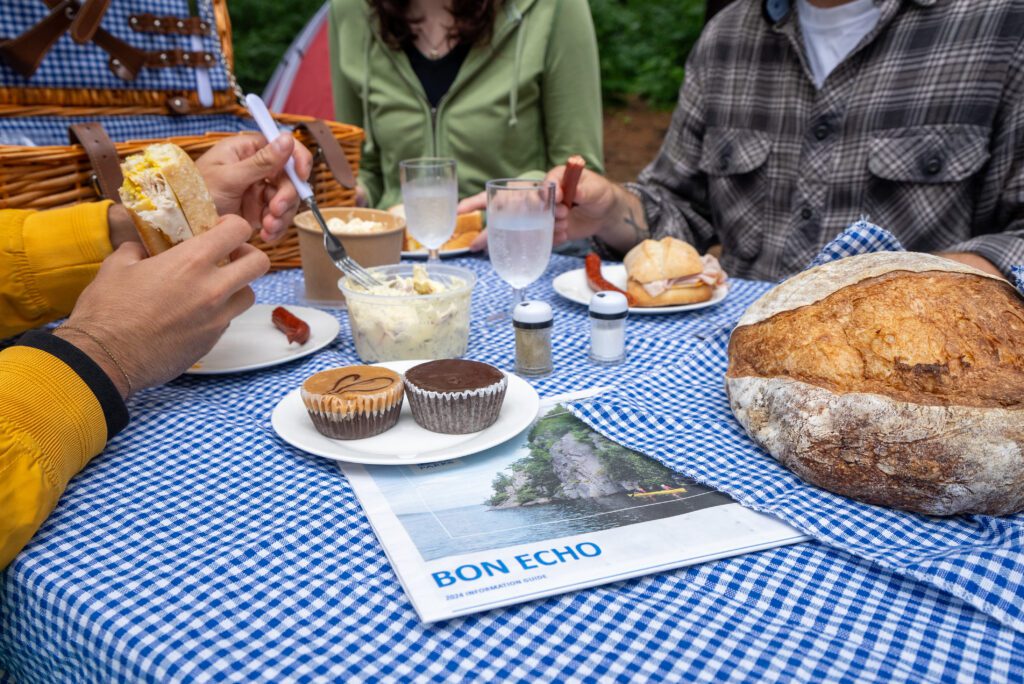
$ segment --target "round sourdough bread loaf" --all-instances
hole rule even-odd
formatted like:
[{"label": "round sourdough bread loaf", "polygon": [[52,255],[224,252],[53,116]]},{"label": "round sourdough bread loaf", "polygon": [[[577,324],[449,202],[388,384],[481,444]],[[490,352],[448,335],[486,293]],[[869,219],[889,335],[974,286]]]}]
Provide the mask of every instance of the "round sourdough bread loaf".
[{"label": "round sourdough bread loaf", "polygon": [[869,503],[937,515],[966,513],[1007,514],[1024,509],[1024,300],[1008,282],[952,261],[925,254],[887,252],[850,257],[805,271],[772,289],[746,311],[731,336],[726,386],[732,411],[750,436],[785,466],[809,483]]}]

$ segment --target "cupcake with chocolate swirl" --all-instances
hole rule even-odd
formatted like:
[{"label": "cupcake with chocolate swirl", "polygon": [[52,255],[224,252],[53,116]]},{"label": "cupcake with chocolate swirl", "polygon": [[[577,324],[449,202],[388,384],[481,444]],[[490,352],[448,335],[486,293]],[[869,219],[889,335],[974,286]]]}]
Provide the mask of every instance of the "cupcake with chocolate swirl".
[{"label": "cupcake with chocolate swirl", "polygon": [[373,366],[349,366],[325,370],[310,377],[303,383],[300,394],[313,423],[319,432],[330,438],[346,440],[367,438],[381,433],[393,427],[398,421],[402,406],[404,390],[401,376],[389,369]]}]

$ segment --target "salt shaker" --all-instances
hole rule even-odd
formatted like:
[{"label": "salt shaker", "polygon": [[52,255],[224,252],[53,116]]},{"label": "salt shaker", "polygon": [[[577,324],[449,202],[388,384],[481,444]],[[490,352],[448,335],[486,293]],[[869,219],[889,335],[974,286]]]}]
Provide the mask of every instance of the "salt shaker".
[{"label": "salt shaker", "polygon": [[628,313],[628,302],[622,293],[611,291],[602,291],[594,294],[591,298],[589,308],[591,331],[590,360],[601,365],[613,365],[621,363],[625,360],[625,326]]},{"label": "salt shaker", "polygon": [[540,376],[552,372],[552,356],[551,335],[553,323],[552,309],[547,303],[535,300],[522,302],[513,309],[513,324],[515,329],[516,349],[516,373],[523,376]]}]

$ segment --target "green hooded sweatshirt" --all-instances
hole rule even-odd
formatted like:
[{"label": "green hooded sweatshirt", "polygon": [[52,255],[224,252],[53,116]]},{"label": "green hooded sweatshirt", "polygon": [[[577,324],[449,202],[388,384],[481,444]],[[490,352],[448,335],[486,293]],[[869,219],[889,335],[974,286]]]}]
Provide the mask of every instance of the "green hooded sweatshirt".
[{"label": "green hooded sweatshirt", "polygon": [[336,119],[362,127],[366,133],[359,176],[370,206],[387,208],[402,202],[397,164],[404,159],[428,156],[453,157],[457,162],[460,198],[483,191],[486,180],[513,177],[539,177],[574,153],[584,155],[590,169],[603,173],[601,98],[597,45],[587,0],[507,0],[499,6],[491,41],[471,48],[452,86],[434,111],[404,51],[388,48],[375,29],[376,21],[365,0],[332,0],[330,39]]}]

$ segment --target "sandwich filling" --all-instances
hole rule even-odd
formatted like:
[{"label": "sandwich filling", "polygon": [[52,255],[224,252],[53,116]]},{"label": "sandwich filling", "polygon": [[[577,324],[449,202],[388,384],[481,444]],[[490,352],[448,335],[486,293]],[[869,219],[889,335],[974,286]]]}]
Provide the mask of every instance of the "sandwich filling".
[{"label": "sandwich filling", "polygon": [[700,258],[703,268],[702,272],[687,276],[669,279],[663,279],[641,284],[644,290],[652,297],[657,297],[669,290],[675,288],[695,287],[701,285],[706,285],[714,287],[725,282],[727,277],[716,258],[712,255],[706,254]]},{"label": "sandwich filling", "polygon": [[125,169],[125,181],[122,187],[123,198],[141,218],[167,236],[172,244],[176,244],[192,236],[192,231],[177,198],[161,172],[158,163],[148,154],[130,158],[131,166]]}]

